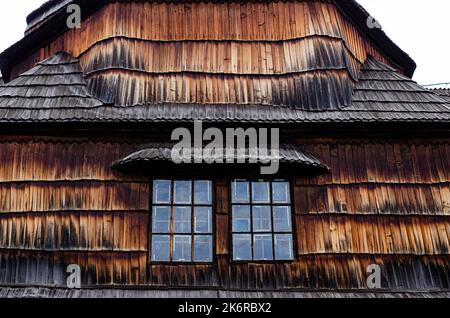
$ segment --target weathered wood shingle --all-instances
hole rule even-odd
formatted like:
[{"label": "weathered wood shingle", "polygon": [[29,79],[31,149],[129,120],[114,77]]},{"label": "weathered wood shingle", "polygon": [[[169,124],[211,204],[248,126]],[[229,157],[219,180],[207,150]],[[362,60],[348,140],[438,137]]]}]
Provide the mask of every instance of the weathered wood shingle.
[{"label": "weathered wood shingle", "polygon": [[308,299],[327,298],[347,299],[364,298],[405,298],[409,299],[422,298],[450,298],[450,292],[443,291],[425,292],[397,292],[381,291],[375,292],[370,290],[360,291],[344,291],[340,292],[326,291],[291,291],[287,290],[281,291],[239,291],[211,289],[197,290],[187,289],[183,290],[177,289],[140,289],[142,290],[113,288],[107,289],[69,289],[45,287],[1,287],[0,292],[0,298],[53,298],[57,299],[66,298],[147,298],[165,299],[169,298],[176,299],[209,298],[240,298],[255,299],[278,298],[304,298]]},{"label": "weathered wood shingle", "polygon": [[[131,153],[114,163],[113,167],[119,168],[136,164],[158,162],[164,161],[169,162],[173,162],[172,151],[174,144],[172,143],[157,143],[147,145]],[[285,144],[280,145],[279,154],[279,162],[283,164],[294,164],[298,167],[303,167],[314,168],[322,170],[323,172],[328,171],[328,167],[318,159],[312,155],[307,153],[294,144]],[[268,162],[271,158],[270,153],[263,157],[253,156],[247,151],[243,154],[238,154],[236,149],[232,155],[228,155],[227,150],[227,149],[215,149],[219,153],[213,154],[209,157],[203,156],[202,160],[209,160],[222,159],[226,161],[230,159],[234,162],[238,162],[240,160],[247,162],[250,160],[254,160],[259,163]],[[192,161],[194,161],[194,148],[191,153],[187,155],[183,155],[181,159]]]},{"label": "weathered wood shingle", "polygon": [[[413,122],[417,123],[444,122],[450,121],[450,105],[444,97],[424,88],[391,67],[378,61],[372,57],[368,58],[361,71],[353,90],[350,106],[343,105],[337,110],[309,111],[287,106],[248,104],[208,104],[201,105],[185,103],[161,103],[136,105],[106,104],[91,94],[100,94],[104,100],[109,93],[113,99],[116,94],[111,88],[113,84],[96,86],[95,82],[90,81],[90,88],[78,61],[66,53],[60,52],[27,71],[11,82],[0,87],[0,122],[84,122],[88,123],[109,122],[189,122],[195,120],[216,123],[236,122],[245,123],[289,123],[376,122]],[[324,90],[322,94],[328,94],[328,90]],[[316,96],[315,103],[321,99]],[[105,92],[101,87],[108,88]]]},{"label": "weathered wood shingle", "polygon": [[440,96],[444,99],[450,103],[450,89],[432,89],[431,91],[436,94]]},{"label": "weathered wood shingle", "polygon": [[352,106],[343,109],[346,111],[367,111],[375,113],[409,113],[410,117],[414,117],[418,114],[450,114],[450,106],[444,98],[421,86],[409,78],[399,73],[393,68],[378,61],[372,57],[369,57],[361,70],[361,73],[353,91]]},{"label": "weathered wood shingle", "polygon": [[0,117],[4,120],[10,119],[14,121],[14,118],[18,121],[26,120],[26,113],[30,112],[31,117],[35,119],[40,118],[40,110],[46,109],[55,112],[64,112],[69,113],[73,109],[83,109],[102,106],[104,104],[91,96],[86,87],[86,83],[79,62],[63,51],[37,64],[37,66],[24,73],[14,80],[0,87]]}]

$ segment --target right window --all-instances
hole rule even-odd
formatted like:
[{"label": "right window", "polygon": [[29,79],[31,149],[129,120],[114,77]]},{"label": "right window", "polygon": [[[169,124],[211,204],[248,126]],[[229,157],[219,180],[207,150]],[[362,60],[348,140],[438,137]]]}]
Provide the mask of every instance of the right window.
[{"label": "right window", "polygon": [[294,259],[293,254],[293,241],[290,185],[286,180],[257,181],[241,180],[234,180],[232,183],[232,227],[233,261],[290,261]]}]

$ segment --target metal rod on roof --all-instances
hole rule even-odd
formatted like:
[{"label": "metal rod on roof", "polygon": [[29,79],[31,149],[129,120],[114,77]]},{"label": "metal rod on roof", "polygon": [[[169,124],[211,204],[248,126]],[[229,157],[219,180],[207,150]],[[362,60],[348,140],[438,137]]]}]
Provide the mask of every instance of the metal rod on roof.
[{"label": "metal rod on roof", "polygon": [[433,84],[421,85],[424,87],[439,86],[446,85],[450,85],[450,82],[445,82],[447,83],[439,83]]}]

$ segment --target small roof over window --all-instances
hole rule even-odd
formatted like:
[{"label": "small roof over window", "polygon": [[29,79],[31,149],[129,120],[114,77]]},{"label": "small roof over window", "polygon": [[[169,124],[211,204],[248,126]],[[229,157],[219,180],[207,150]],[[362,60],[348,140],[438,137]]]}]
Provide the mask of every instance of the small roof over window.
[{"label": "small roof over window", "polygon": [[[171,173],[189,173],[190,169],[186,170],[187,167],[194,167],[202,166],[202,170],[195,170],[195,173],[211,173],[212,170],[217,171],[225,170],[229,175],[231,166],[233,171],[240,174],[244,171],[253,173],[253,168],[257,168],[270,165],[270,153],[266,156],[255,156],[248,152],[240,154],[235,150],[233,156],[227,155],[226,149],[217,149],[216,153],[206,157],[203,155],[203,163],[194,163],[194,150],[187,154],[182,155],[180,159],[184,162],[193,162],[177,164],[172,160],[172,150],[175,143],[155,143],[146,145],[127,155],[113,164],[112,168],[123,171],[140,170],[138,171],[153,174],[166,171],[164,168],[169,169]],[[293,144],[284,144],[280,146],[279,156],[280,172],[296,172],[316,174],[325,173],[330,170],[328,166],[312,155],[305,152],[297,145]],[[215,161],[222,156],[223,162],[232,161],[235,163],[219,163],[207,164],[207,162]],[[246,163],[238,163],[244,161]]]}]

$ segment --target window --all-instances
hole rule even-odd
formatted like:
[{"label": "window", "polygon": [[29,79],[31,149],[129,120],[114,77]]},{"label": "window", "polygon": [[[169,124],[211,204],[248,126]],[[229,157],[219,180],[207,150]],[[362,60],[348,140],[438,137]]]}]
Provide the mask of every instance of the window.
[{"label": "window", "polygon": [[205,180],[188,181],[184,180],[154,180],[153,186],[152,228],[151,243],[151,260],[154,262],[213,262],[213,228],[212,205],[212,182]]},{"label": "window", "polygon": [[289,182],[284,180],[264,181],[233,180],[232,185],[232,230],[233,260],[238,261],[270,261],[274,260],[281,261],[288,261],[293,260],[293,242],[290,188]]}]

